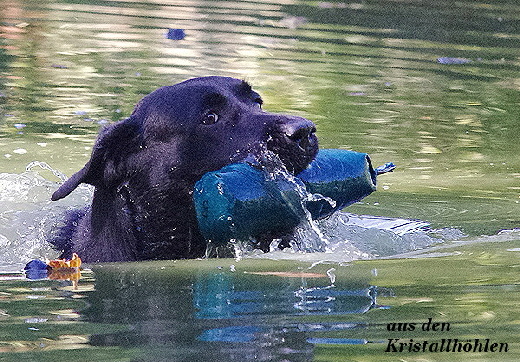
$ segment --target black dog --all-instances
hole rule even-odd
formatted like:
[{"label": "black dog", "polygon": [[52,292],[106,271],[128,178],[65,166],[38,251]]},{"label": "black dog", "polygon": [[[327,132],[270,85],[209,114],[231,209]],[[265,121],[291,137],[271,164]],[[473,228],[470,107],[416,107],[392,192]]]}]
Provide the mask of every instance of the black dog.
[{"label": "black dog", "polygon": [[85,166],[62,185],[52,196],[52,201],[68,196],[81,182],[96,186],[91,207],[70,219],[54,242],[65,257],[75,251],[86,262],[189,258],[204,256],[206,244],[198,229],[191,195],[195,183],[204,174],[245,158],[266,151],[276,154],[289,172],[298,173],[312,161],[318,149],[314,123],[301,117],[268,113],[261,110],[262,100],[247,82],[227,77],[205,77],[192,79],[172,86],[163,87],[146,96],[138,103],[130,117],[105,128],[98,137],[90,159]]}]

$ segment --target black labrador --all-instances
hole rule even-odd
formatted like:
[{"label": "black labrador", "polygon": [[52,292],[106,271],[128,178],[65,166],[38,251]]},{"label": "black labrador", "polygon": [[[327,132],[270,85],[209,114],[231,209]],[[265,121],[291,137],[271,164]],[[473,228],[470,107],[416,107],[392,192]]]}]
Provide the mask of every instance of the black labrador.
[{"label": "black labrador", "polygon": [[67,222],[53,242],[55,246],[63,251],[63,258],[76,251],[85,262],[99,262],[191,258],[204,256],[207,244],[198,229],[192,198],[193,186],[206,172],[217,170],[226,165],[266,151],[276,154],[287,171],[296,174],[304,169],[314,158],[318,150],[315,126],[311,121],[300,117],[269,113],[262,110],[262,99],[247,82],[233,78],[216,76],[190,79],[175,85],[160,88],[145,97],[138,103],[130,117],[107,127],[101,132],[94,146],[90,160],[52,195],[52,201],[67,197],[81,182],[95,186],[92,206],[69,216]]}]

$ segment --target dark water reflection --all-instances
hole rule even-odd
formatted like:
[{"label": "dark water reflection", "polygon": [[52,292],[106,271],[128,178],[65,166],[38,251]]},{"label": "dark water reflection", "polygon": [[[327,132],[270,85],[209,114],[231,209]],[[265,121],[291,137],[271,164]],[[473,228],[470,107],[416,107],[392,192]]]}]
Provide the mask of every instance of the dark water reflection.
[{"label": "dark water reflection", "polygon": [[[89,307],[82,312],[84,322],[128,324],[129,328],[122,332],[92,335],[89,343],[94,346],[120,346],[153,349],[138,360],[185,360],[194,358],[227,360],[231,359],[269,361],[274,360],[307,361],[312,359],[314,343],[326,343],[332,341],[327,334],[347,334],[352,330],[365,329],[367,324],[342,321],[349,314],[362,314],[379,307],[376,302],[377,288],[368,286],[366,279],[332,285],[326,274],[299,271],[278,273],[256,270],[250,265],[241,264],[237,269],[224,260],[225,266],[204,269],[195,275],[187,274],[172,264],[150,264],[138,267],[134,265],[113,267],[107,266],[95,268],[96,288],[86,296]],[[366,344],[366,339],[346,338],[333,338],[333,344]]]}]

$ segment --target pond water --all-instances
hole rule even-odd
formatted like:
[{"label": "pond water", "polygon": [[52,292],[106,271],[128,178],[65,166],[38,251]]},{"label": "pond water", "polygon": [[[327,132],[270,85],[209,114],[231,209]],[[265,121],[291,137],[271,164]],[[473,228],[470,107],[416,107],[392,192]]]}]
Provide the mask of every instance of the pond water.
[{"label": "pond water", "polygon": [[[0,293],[0,361],[182,361],[186,360],[331,361],[517,361],[520,357],[519,273],[520,228],[520,6],[515,0],[463,1],[376,0],[333,2],[288,0],[214,1],[78,1],[0,0]],[[93,266],[83,272],[79,281],[51,280],[28,281],[19,271],[28,259],[54,255],[43,239],[66,209],[86,204],[91,194],[87,187],[57,203],[47,201],[63,174],[69,176],[85,164],[100,126],[128,117],[138,99],[157,87],[204,75],[223,75],[247,79],[263,97],[265,110],[300,115],[315,121],[321,147],[349,149],[369,153],[375,166],[392,160],[399,168],[379,178],[378,191],[347,210],[356,214],[419,220],[431,224],[432,231],[397,236],[377,229],[349,230],[338,235],[359,245],[392,244],[391,248],[380,247],[375,254],[398,257],[355,261],[339,248],[320,253],[276,253],[244,255],[236,259],[127,263]],[[444,352],[393,350],[412,339],[428,346],[449,341],[496,343],[509,351]],[[167,39],[168,29],[184,29],[181,39]],[[325,235],[334,225],[323,225]]]}]

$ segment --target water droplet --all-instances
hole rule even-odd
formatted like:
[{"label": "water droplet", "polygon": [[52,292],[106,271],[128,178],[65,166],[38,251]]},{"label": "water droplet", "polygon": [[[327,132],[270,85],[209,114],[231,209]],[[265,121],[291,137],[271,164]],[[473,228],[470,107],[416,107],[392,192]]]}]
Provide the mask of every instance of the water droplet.
[{"label": "water droplet", "polygon": [[334,273],[336,269],[334,268],[332,268],[328,270],[327,269],[326,273],[330,280],[332,286],[335,283],[336,277],[335,273]]}]

